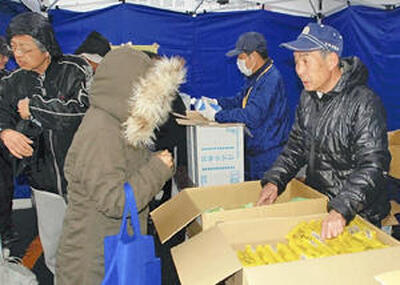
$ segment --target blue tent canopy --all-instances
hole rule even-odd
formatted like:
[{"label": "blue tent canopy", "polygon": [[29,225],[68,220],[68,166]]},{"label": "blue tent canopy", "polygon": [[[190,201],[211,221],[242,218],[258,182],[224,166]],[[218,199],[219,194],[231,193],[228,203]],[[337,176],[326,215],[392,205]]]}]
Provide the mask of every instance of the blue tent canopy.
[{"label": "blue tent canopy", "polygon": [[[185,58],[189,70],[187,83],[182,87],[182,91],[196,97],[205,96],[216,97],[231,96],[238,92],[243,80],[236,67],[235,59],[225,57],[226,51],[233,48],[236,40],[241,33],[248,31],[258,31],[266,36],[270,55],[283,75],[288,92],[292,116],[297,103],[302,87],[295,73],[292,53],[279,47],[279,43],[295,38],[301,31],[304,25],[313,20],[307,17],[294,16],[262,10],[230,12],[204,13],[196,16],[137,5],[129,4],[120,4],[103,9],[86,12],[73,12],[59,9],[49,10],[49,17],[53,24],[57,38],[64,52],[72,53],[92,30],[96,30],[104,35],[115,45],[130,41],[136,44],[150,44],[157,42],[160,46],[159,53],[167,55],[179,55]],[[387,111],[389,130],[400,129],[400,101],[398,97],[400,90],[397,73],[400,69],[400,9],[384,10],[358,6],[352,6],[325,18],[322,22],[335,26],[344,36],[344,56],[358,55],[369,69],[370,76],[369,85],[381,97]],[[0,33],[4,33],[7,24],[11,17],[26,9],[15,3],[0,6]]]}]

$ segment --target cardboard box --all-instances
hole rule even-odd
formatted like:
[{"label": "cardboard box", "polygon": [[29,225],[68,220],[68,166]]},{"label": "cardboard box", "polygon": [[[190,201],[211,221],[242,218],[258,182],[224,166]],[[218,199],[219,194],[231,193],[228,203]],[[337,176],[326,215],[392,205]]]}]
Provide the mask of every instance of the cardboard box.
[{"label": "cardboard box", "polygon": [[388,132],[389,150],[391,154],[392,158],[390,166],[389,174],[393,177],[400,179],[400,130],[395,130],[397,131]]},{"label": "cardboard box", "polygon": [[187,140],[188,168],[189,178],[193,181],[194,185],[199,186],[217,185],[237,183],[244,181],[244,149],[243,124],[220,124],[216,125],[197,125],[187,126]]},{"label": "cardboard box", "polygon": [[219,185],[237,183],[244,181],[244,141],[243,132],[245,128],[245,124],[235,123],[228,123],[222,124],[210,121],[205,118],[197,111],[186,111],[186,115],[173,113],[177,118],[176,120],[178,124],[187,126],[187,142],[188,164],[188,174],[195,186],[202,186]]},{"label": "cardboard box", "polygon": [[[391,155],[391,162],[389,171],[389,175],[395,178],[400,179],[400,130],[392,131],[388,133],[389,150]],[[396,214],[400,213],[400,205],[395,201],[391,201],[391,209],[390,213],[382,222],[382,226],[386,226],[399,225],[398,221],[395,216]]]},{"label": "cardboard box", "polygon": [[[161,241],[163,243],[176,233],[195,219],[200,216],[201,224],[199,228],[189,235],[191,236],[198,232],[201,228],[208,228],[218,223],[232,220],[271,216],[277,217],[303,215],[326,212],[326,207],[327,197],[294,178],[287,186],[283,194],[279,196],[275,204],[261,207],[245,208],[240,208],[245,204],[252,202],[255,206],[260,194],[261,186],[259,181],[254,181],[227,185],[185,189],[175,196],[150,213]],[[307,200],[309,201],[288,202],[295,197],[299,197],[311,199],[315,199],[316,201]],[[205,213],[206,210],[215,208],[222,207],[225,211],[217,212]]]},{"label": "cardboard box", "polygon": [[391,247],[335,256],[253,267],[242,267],[236,255],[238,249],[242,250],[246,244],[254,245],[263,244],[274,244],[285,240],[285,235],[295,226],[301,222],[324,218],[326,214],[298,217],[256,219],[223,223],[203,232],[179,245],[171,250],[180,280],[182,285],[215,284],[234,274],[230,279],[230,284],[264,285],[269,284],[302,284],[306,285],[313,284],[379,284],[373,276],[400,268],[400,264],[396,261],[400,259],[400,243],[396,240],[367,222],[370,228],[376,231],[378,239]]}]

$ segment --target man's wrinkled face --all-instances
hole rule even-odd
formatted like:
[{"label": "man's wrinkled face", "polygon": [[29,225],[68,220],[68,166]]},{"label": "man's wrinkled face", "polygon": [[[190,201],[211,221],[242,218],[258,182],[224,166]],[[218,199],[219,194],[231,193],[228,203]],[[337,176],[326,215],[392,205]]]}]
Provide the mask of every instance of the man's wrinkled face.
[{"label": "man's wrinkled face", "polygon": [[35,71],[39,73],[43,73],[45,69],[44,66],[45,64],[47,69],[46,63],[49,57],[49,53],[46,51],[41,51],[34,40],[30,35],[16,35],[12,37],[10,45],[17,63],[22,69]]},{"label": "man's wrinkled face", "polygon": [[329,91],[329,87],[332,70],[326,57],[319,51],[303,52],[297,51],[293,53],[296,67],[296,72],[303,84],[305,90],[310,91],[319,91],[325,93]]}]

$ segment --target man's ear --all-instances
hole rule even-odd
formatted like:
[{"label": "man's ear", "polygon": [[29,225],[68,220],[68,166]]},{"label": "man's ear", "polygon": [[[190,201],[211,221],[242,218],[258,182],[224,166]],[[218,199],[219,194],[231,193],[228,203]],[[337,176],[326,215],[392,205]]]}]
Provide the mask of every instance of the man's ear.
[{"label": "man's ear", "polygon": [[339,64],[340,59],[339,58],[338,54],[334,52],[332,52],[328,54],[328,61],[329,69],[332,70],[336,68]]}]

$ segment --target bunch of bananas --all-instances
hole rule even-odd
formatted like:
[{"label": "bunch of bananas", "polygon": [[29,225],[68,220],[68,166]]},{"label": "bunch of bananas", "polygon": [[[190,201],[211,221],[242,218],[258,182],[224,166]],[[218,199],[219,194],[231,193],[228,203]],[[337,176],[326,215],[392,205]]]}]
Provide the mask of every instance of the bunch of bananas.
[{"label": "bunch of bananas", "polygon": [[246,245],[244,250],[237,251],[237,255],[243,266],[254,266],[293,261],[303,259],[308,259],[336,255],[346,253],[351,253],[373,249],[388,247],[376,238],[376,232],[371,230],[358,216],[345,228],[344,233],[333,239],[323,241],[319,235],[321,231],[321,220],[313,220],[309,222],[303,222],[294,227],[286,236],[287,243],[278,242],[275,246],[269,245],[257,245],[255,251],[251,245]]}]

